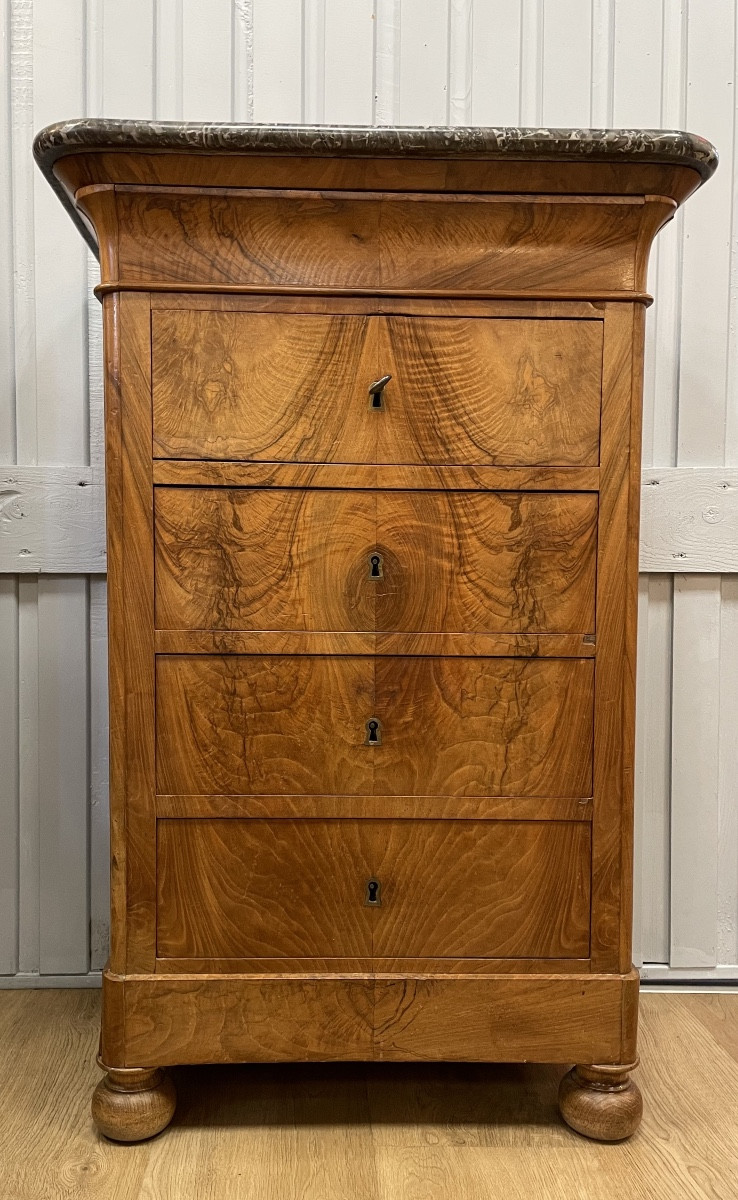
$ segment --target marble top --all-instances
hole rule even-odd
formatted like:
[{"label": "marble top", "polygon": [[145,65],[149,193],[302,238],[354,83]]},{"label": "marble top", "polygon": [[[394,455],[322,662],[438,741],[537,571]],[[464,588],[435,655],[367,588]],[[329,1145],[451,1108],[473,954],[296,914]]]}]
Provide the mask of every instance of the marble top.
[{"label": "marble top", "polygon": [[386,127],[306,125],[215,124],[86,118],[56,123],[40,131],[34,141],[34,155],[44,173],[50,177],[54,163],[60,156],[87,151],[142,151],[293,155],[461,158],[663,163],[689,166],[706,179],[715,171],[718,159],[714,147],[702,137],[680,131],[637,129],[574,129],[513,127]]},{"label": "marble top", "polygon": [[35,136],[33,150],[36,161],[92,250],[97,253],[96,240],[53,171],[55,162],[66,155],[115,151],[125,152],[335,157],[455,159],[663,164],[685,166],[695,170],[704,182],[717,168],[718,158],[715,148],[702,137],[680,131],[637,129],[571,129],[519,127],[438,127],[291,125],[171,122],[93,118],[82,118],[48,125]]}]

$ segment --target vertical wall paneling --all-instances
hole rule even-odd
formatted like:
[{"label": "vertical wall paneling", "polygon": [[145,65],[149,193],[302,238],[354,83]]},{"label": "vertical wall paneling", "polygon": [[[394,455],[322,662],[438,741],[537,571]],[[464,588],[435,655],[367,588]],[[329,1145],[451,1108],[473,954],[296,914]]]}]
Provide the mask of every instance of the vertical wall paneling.
[{"label": "vertical wall paneling", "polygon": [[40,832],[39,795],[39,679],[38,582],[35,578],[21,576],[18,582],[18,898],[18,972],[36,974],[39,970],[39,918],[40,896],[39,848]]},{"label": "vertical wall paneling", "polygon": [[501,6],[488,4],[483,0],[473,0],[471,16],[470,46],[471,58],[471,104],[470,123],[481,125],[516,125],[520,123],[521,49],[521,29],[523,0],[512,0]]},{"label": "vertical wall paneling", "polygon": [[323,77],[323,120],[329,123],[344,124],[371,124],[373,109],[375,14],[374,0],[324,0],[322,41],[324,57],[316,69]]},{"label": "vertical wall paneling", "polygon": [[672,582],[670,575],[642,575],[639,582],[636,773],[636,841],[634,881],[634,960],[639,966],[644,962],[667,963],[669,957],[670,822],[671,734],[671,616]]},{"label": "vertical wall paneling", "polygon": [[596,127],[611,127],[613,123],[614,93],[614,66],[613,62],[615,46],[614,29],[616,6],[616,0],[592,0],[591,51],[590,77],[591,81],[590,113],[589,122]]},{"label": "vertical wall paneling", "polygon": [[736,768],[736,742],[735,731],[738,706],[738,577],[725,575],[722,582],[720,654],[720,689],[719,693],[720,727],[718,774],[719,808],[718,817],[718,877],[717,914],[718,926],[716,956],[719,963],[738,963],[738,915],[736,911],[736,899],[738,895],[738,772]]},{"label": "vertical wall paneling", "polygon": [[253,106],[253,41],[254,33],[253,10],[251,0],[234,0],[232,17],[233,59],[232,63],[233,77],[233,121],[250,122],[254,121]]},{"label": "vertical wall paneling", "polygon": [[182,0],[182,68],[183,84],[182,115],[184,120],[228,121],[232,119],[232,6],[230,0],[210,0],[204,5],[201,0]]},{"label": "vertical wall paneling", "polygon": [[[641,576],[639,590],[635,817],[634,924],[634,961],[668,963],[669,951],[672,583],[671,576]],[[611,11],[612,60],[612,125],[627,127],[680,125],[682,39],[676,38],[675,98],[669,90],[664,105],[662,59],[665,45],[662,6],[635,0],[617,0]],[[646,315],[646,350],[643,407],[643,465],[673,466],[676,441],[677,353],[680,246],[680,217],[660,233],[650,259],[649,280],[657,301]],[[599,120],[595,107],[595,70],[593,64],[593,120]],[[593,35],[602,39],[601,22]]]},{"label": "vertical wall paneling", "polygon": [[256,2],[253,7],[253,119],[257,122],[299,122],[302,118],[302,81],[303,59],[302,24],[302,0],[271,0],[266,4]]},{"label": "vertical wall paneling", "polygon": [[[153,94],[153,67],[155,39],[155,6],[148,0],[93,0],[99,11],[102,62],[100,67],[102,84],[102,115],[110,117],[148,118],[152,116]],[[51,0],[63,12],[74,0]]]},{"label": "vertical wall paneling", "polygon": [[[38,674],[38,760],[39,970],[43,973],[84,973],[88,968],[88,749],[87,582],[83,576],[63,577],[40,577],[37,598]],[[34,175],[34,250],[37,453],[39,463],[86,462],[89,452],[87,370],[86,250],[37,171]],[[57,117],[60,103],[69,111],[85,110],[85,3],[81,0],[61,6],[54,0],[34,0],[32,29],[33,123],[37,128]]]},{"label": "vertical wall paneling", "polygon": [[[678,465],[717,465],[724,461],[727,375],[734,114],[735,8],[732,0],[718,0],[709,7],[690,5],[686,47],[687,78],[685,119],[721,147],[722,166],[711,187],[696,196],[684,215],[683,278],[679,384]],[[671,860],[671,965],[713,967],[717,961],[719,784],[721,586],[719,577],[674,577],[674,659]]]},{"label": "vertical wall paneling", "polygon": [[544,0],[543,11],[542,87],[541,94],[545,123],[561,127],[573,127],[590,124],[592,48],[592,23],[593,5],[590,0]]},{"label": "vertical wall paneling", "polygon": [[182,0],[155,0],[154,57],[155,82],[154,91],[154,113],[156,118],[162,120],[181,120],[183,111],[182,73],[183,57],[183,23]]},{"label": "vertical wall paneling", "polygon": [[403,0],[399,7],[400,19],[399,54],[399,122],[404,125],[448,124],[448,53],[449,13],[447,0]]},{"label": "vertical wall paneling", "polygon": [[[735,728],[738,711],[738,580],[734,575],[722,578],[721,605],[720,727],[718,773],[719,807],[718,840],[718,923],[717,960],[722,963],[738,963],[738,791],[738,772],[736,766]],[[734,186],[732,193],[729,306],[727,335],[729,349],[725,417],[725,465],[738,465],[738,355],[734,352],[738,342],[738,187]],[[738,167],[738,114],[734,108],[732,151],[734,175]],[[738,88],[737,77],[733,85],[734,94]],[[738,106],[738,95],[733,95],[734,105]]]},{"label": "vertical wall paneling", "polygon": [[301,100],[303,121],[310,124],[320,124],[325,122],[326,61],[326,5],[325,0],[303,0],[303,12],[302,16],[303,36],[302,94]]},{"label": "vertical wall paneling", "polygon": [[543,44],[544,0],[522,0],[521,27],[521,50],[520,87],[519,94],[520,124],[528,126],[538,126],[542,124],[543,88]]},{"label": "vertical wall paneling", "polygon": [[[16,452],[19,462],[37,462],[34,261],[34,168],[27,150],[34,131],[33,98],[33,8],[30,0],[11,7],[11,168],[13,192],[12,221],[14,296],[13,313]],[[37,580],[23,577],[18,584],[18,674],[17,678],[18,734],[18,971],[27,972],[39,971],[39,920],[38,697],[38,645]]]},{"label": "vertical wall paneling", "polygon": [[3,694],[3,718],[0,722],[0,823],[2,834],[0,838],[0,974],[13,974],[18,970],[17,945],[19,883],[18,870],[18,674],[17,615],[18,611],[17,584],[14,578],[0,577],[0,684]]},{"label": "vertical wall paneling", "polygon": [[14,323],[13,306],[14,290],[13,263],[12,150],[12,125],[11,94],[7,82],[10,78],[11,32],[9,7],[4,4],[0,10],[0,72],[7,85],[0,87],[0,464],[15,461],[14,348]]},{"label": "vertical wall paneling", "polygon": [[[102,346],[95,263],[30,158],[32,134],[47,121],[79,115],[272,122],[685,126],[716,141],[722,164],[715,178],[659,236],[650,267],[650,285],[658,300],[647,316],[643,462],[648,467],[738,465],[738,190],[735,186],[736,22],[733,0],[701,5],[651,0],[241,0],[7,0],[0,8],[1,61],[7,86],[0,88],[0,463],[82,465],[99,474],[103,464]],[[100,968],[106,956],[108,887],[105,579],[78,574],[0,576],[0,684],[5,717],[0,730],[0,972],[75,977]],[[738,581],[735,576],[650,574],[640,580],[636,781],[636,959],[671,973],[701,971],[706,978],[738,975],[738,773],[735,768],[735,727],[738,720]]]},{"label": "vertical wall paneling", "polygon": [[456,126],[472,123],[473,51],[473,23],[474,9],[473,0],[449,0],[448,52],[448,110],[447,121],[449,125]]},{"label": "vertical wall paneling", "polygon": [[400,64],[399,46],[400,42],[400,0],[375,0],[374,67],[373,123],[377,125],[387,125],[399,122]]},{"label": "vertical wall paneling", "polygon": [[[2,690],[3,719],[0,723],[0,874],[0,974],[13,974],[17,969],[18,881],[18,704],[17,626],[18,620],[17,581],[12,578],[0,578],[0,686]],[[12,463],[15,458],[15,357],[12,180],[12,142],[13,120],[10,89],[6,84],[0,91],[0,463]],[[11,41],[10,8],[4,4],[0,13],[0,70],[5,81],[10,81]],[[3,485],[0,489],[0,514],[2,503]]]},{"label": "vertical wall paneling", "polygon": [[39,838],[40,890],[39,916],[40,924],[39,969],[44,974],[84,973],[89,969],[88,850],[88,764],[87,741],[88,715],[88,646],[86,612],[79,586],[86,587],[84,577],[41,577],[38,586],[39,785],[40,807]]}]

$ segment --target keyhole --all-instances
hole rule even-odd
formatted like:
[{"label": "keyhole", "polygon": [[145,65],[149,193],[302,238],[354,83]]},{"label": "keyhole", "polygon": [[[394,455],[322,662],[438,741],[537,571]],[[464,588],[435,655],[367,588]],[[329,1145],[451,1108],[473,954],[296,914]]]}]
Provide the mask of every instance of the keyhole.
[{"label": "keyhole", "polygon": [[375,718],[371,718],[366,723],[366,734],[365,745],[372,746],[377,746],[381,745],[382,739],[380,722]]},{"label": "keyhole", "polygon": [[372,579],[378,579],[383,577],[383,562],[381,554],[372,554],[369,559],[370,565],[370,572],[369,577]]},{"label": "keyhole", "polygon": [[392,377],[389,373],[374,382],[369,386],[370,402],[370,408],[375,409],[380,409],[384,408],[384,389]]},{"label": "keyhole", "polygon": [[381,906],[381,901],[380,891],[381,887],[380,883],[377,879],[373,878],[367,882],[366,890],[365,905],[372,906]]}]

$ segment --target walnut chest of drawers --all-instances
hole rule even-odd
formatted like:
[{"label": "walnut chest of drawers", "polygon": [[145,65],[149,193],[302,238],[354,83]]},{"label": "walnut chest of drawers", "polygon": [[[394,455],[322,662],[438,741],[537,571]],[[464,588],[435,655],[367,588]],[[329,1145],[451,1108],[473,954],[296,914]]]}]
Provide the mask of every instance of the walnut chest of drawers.
[{"label": "walnut chest of drawers", "polygon": [[714,150],[700,139],[677,133],[516,130],[338,130],[80,121],[48,128],[36,141],[37,158],[101,260],[105,344],[110,636],[112,909],[100,1061],[107,1073],[92,1102],[97,1124],[108,1136],[131,1141],[162,1129],[174,1111],[174,1089],[162,1069],[172,1064],[324,1059],[540,1061],[577,1065],[561,1083],[561,1113],[579,1131],[614,1140],[636,1128],[641,1100],[628,1072],[636,1063],[638,977],[631,965],[632,779],[641,381],[646,264],[652,237],[715,166]]}]

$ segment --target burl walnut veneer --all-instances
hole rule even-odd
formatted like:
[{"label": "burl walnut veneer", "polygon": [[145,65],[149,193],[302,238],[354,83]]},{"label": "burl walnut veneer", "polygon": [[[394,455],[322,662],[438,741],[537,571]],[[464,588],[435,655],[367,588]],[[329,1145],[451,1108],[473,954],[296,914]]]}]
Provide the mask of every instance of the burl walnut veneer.
[{"label": "burl walnut veneer", "polygon": [[107,1136],[129,1142],[159,1132],[172,1117],[176,1096],[162,1069],[172,1064],[294,1060],[473,1060],[577,1063],[561,1084],[561,1114],[578,1131],[609,1141],[628,1136],[640,1121],[641,1098],[628,1073],[636,1063],[638,976],[631,964],[632,792],[641,387],[646,264],[652,237],[717,165],[712,146],[687,134],[641,131],[323,129],[79,121],[47,128],[36,140],[37,159],[100,259],[105,332],[111,739],[112,917],[95,1119]]}]

